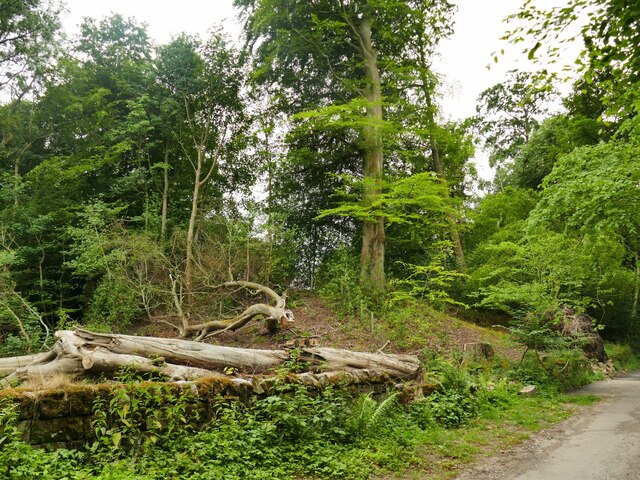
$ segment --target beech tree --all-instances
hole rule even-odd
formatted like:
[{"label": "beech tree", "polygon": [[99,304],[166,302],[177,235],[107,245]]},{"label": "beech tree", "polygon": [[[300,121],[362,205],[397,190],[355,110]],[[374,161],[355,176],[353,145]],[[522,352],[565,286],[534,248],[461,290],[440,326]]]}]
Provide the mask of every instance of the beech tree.
[{"label": "beech tree", "polygon": [[[362,200],[365,208],[375,203],[382,193],[381,182],[384,174],[385,150],[388,146],[389,102],[397,100],[401,82],[410,83],[421,78],[423,63],[419,65],[420,55],[430,55],[438,41],[449,33],[452,5],[445,1],[395,1],[379,0],[300,2],[291,3],[283,0],[235,0],[244,13],[246,38],[255,55],[255,77],[257,81],[271,84],[276,91],[275,102],[285,111],[292,113],[313,110],[325,121],[343,120],[342,127],[353,129],[357,135],[352,141],[357,144],[362,162],[360,172],[365,179]],[[384,289],[385,228],[383,216],[363,221],[361,257],[362,276],[374,290]],[[425,83],[424,87],[433,92],[434,83]],[[414,49],[421,43],[422,51]]]}]

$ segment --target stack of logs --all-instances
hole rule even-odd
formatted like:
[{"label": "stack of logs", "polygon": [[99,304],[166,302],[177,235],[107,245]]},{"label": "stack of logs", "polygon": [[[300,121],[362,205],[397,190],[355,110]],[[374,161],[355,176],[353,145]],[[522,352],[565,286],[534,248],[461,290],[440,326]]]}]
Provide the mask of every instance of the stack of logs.
[{"label": "stack of logs", "polygon": [[297,349],[263,350],[227,347],[186,340],[97,333],[83,330],[69,331],[56,331],[57,342],[49,352],[32,355],[0,359],[0,375],[7,375],[0,382],[0,386],[8,386],[30,378],[44,378],[61,373],[80,376],[95,373],[111,373],[126,368],[141,372],[159,374],[172,381],[185,381],[220,375],[225,372],[244,373],[260,373],[275,369],[291,361],[307,366],[308,373],[303,374],[311,377],[322,372],[339,372],[343,375],[357,377],[359,381],[367,381],[367,377],[379,379],[381,374],[393,378],[413,378],[419,370],[419,362],[416,356],[391,354],[356,352],[341,349],[306,346]]}]

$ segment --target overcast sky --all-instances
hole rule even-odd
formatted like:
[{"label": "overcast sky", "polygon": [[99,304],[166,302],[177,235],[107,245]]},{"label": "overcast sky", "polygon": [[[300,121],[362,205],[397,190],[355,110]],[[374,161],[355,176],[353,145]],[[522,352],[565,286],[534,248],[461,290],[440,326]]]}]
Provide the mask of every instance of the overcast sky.
[{"label": "overcast sky", "polygon": [[[455,19],[455,34],[441,45],[440,58],[435,61],[435,70],[442,75],[444,96],[441,101],[443,117],[451,119],[462,119],[474,114],[477,96],[485,89],[503,80],[506,72],[511,69],[530,69],[534,68],[518,51],[499,39],[505,31],[503,20],[507,15],[516,11],[521,2],[517,0],[453,0],[459,6]],[[178,1],[154,0],[66,0],[68,12],[64,19],[65,30],[72,35],[78,33],[78,26],[84,16],[99,18],[114,13],[120,13],[127,17],[131,16],[148,24],[148,33],[157,43],[164,43],[180,32],[205,35],[211,26],[220,24],[234,37],[239,37],[240,29],[231,0],[182,0]],[[508,52],[496,65],[492,60],[492,53],[504,49]],[[537,0],[547,5],[567,3],[561,0]]]},{"label": "overcast sky", "polygon": [[[443,100],[443,114],[452,118],[462,118],[472,115],[475,110],[475,101],[481,91],[503,79],[505,71],[516,66],[516,52],[493,65],[490,71],[486,68],[491,62],[493,52],[508,47],[498,39],[506,28],[501,21],[521,3],[517,0],[457,0],[458,9],[454,36],[441,45],[441,58],[435,62],[438,72],[444,75],[446,96]],[[66,0],[69,12],[65,18],[65,30],[70,33],[77,33],[77,26],[85,16],[97,18],[108,15],[112,12],[134,17],[148,24],[148,32],[155,41],[162,43],[169,41],[173,35],[183,32],[204,35],[213,24],[222,24],[233,36],[238,36],[240,31],[231,0],[182,0],[178,1],[148,0],[110,0],[102,2],[90,0]],[[528,66],[526,61],[522,61],[521,69]]]}]

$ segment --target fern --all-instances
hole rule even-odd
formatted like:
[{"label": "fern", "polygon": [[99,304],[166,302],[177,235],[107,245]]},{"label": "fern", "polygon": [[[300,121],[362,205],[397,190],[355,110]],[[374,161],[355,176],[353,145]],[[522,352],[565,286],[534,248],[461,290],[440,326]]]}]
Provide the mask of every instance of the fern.
[{"label": "fern", "polygon": [[355,405],[352,416],[347,423],[349,431],[356,435],[365,437],[370,436],[378,432],[391,415],[396,404],[396,398],[398,394],[397,392],[390,395],[385,399],[379,403],[371,397],[371,394],[365,394],[360,396]]}]

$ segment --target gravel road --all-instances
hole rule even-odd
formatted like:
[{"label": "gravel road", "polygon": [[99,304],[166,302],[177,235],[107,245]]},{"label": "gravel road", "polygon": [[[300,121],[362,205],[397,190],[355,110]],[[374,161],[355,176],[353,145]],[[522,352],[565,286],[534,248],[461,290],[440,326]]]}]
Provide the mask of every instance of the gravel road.
[{"label": "gravel road", "polygon": [[640,371],[614,379],[595,383],[582,389],[581,393],[597,394],[603,397],[603,401],[568,420],[538,434],[521,444],[472,466],[456,478],[460,480],[640,480]]}]

